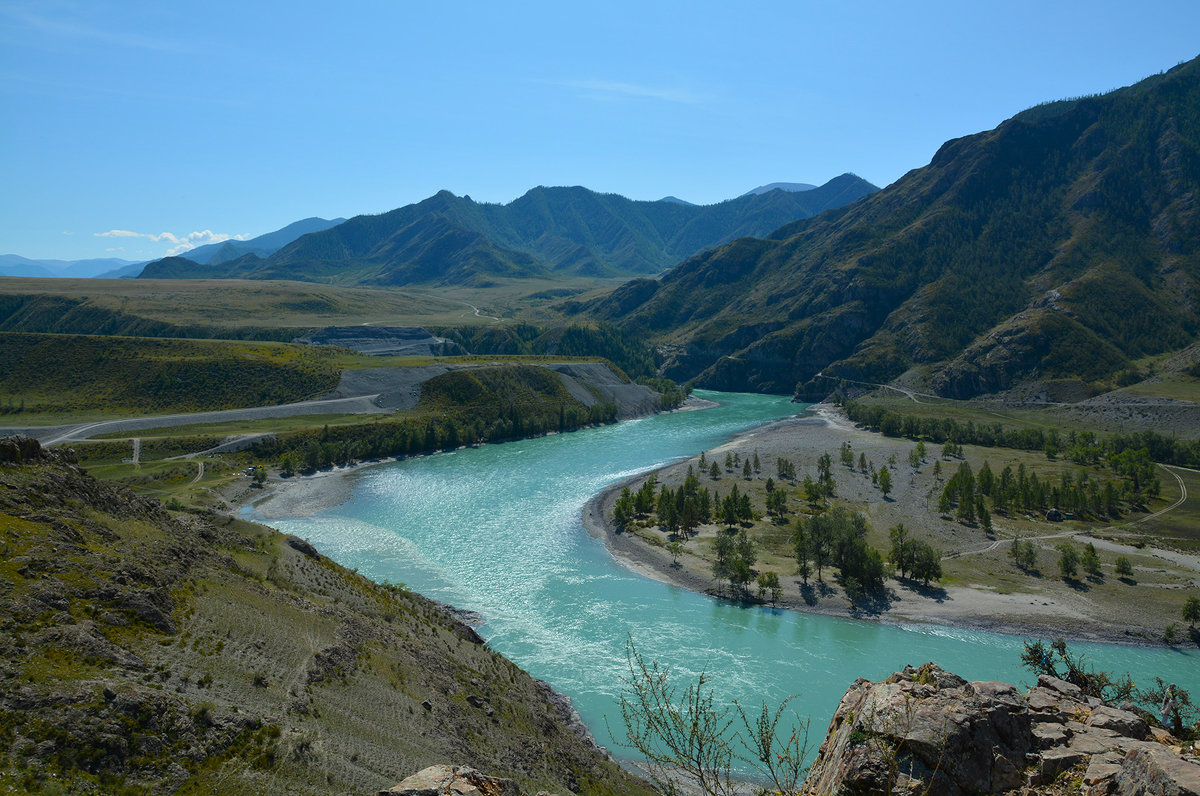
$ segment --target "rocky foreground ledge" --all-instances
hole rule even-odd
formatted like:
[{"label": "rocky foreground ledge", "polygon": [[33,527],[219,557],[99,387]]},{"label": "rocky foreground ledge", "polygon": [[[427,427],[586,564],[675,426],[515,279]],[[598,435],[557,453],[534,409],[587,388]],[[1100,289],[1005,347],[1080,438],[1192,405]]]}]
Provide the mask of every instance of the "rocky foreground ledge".
[{"label": "rocky foreground ledge", "polygon": [[852,685],[840,703],[802,792],[806,794],[938,794],[942,796],[1012,793],[1027,795],[1079,793],[1130,796],[1200,796],[1200,758],[1186,751],[1169,732],[1150,725],[1135,711],[1107,705],[1065,681],[1043,676],[1025,694],[1004,682],[969,682],[930,663],[908,668],[877,684],[860,678]]},{"label": "rocky foreground ledge", "polygon": [[[1087,696],[1074,684],[1042,675],[1035,686],[1024,693],[1005,682],[970,682],[929,663],[896,673],[883,682],[855,681],[841,701],[800,794],[807,796],[882,796],[886,794],[965,796],[976,794],[1147,796],[1200,796],[1200,758],[1167,731],[1150,725],[1135,709],[1116,707]],[[513,781],[489,777],[468,767],[432,766],[377,796],[523,796]]]}]

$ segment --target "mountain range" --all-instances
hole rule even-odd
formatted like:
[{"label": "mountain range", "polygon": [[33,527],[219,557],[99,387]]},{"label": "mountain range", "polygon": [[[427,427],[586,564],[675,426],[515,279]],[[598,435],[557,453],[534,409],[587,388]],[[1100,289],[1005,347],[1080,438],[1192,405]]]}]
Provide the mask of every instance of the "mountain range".
[{"label": "mountain range", "polygon": [[627,331],[659,342],[667,356],[663,374],[710,388],[826,395],[835,383],[826,377],[882,382],[904,376],[945,396],[962,397],[997,392],[1029,380],[1071,379],[1100,388],[1136,368],[1139,358],[1184,348],[1196,340],[1200,317],[1200,66],[1198,59],[1109,94],[1048,103],[1020,113],[993,130],[945,142],[928,164],[860,201],[787,225],[760,239],[744,238],[704,252],[655,279],[635,279],[598,300],[560,304],[566,313],[618,324]]},{"label": "mountain range", "polygon": [[13,254],[0,255],[0,276],[27,277],[78,278],[87,278],[104,276],[142,263],[116,258],[87,259],[74,261],[58,260],[36,260]]},{"label": "mountain range", "polygon": [[701,251],[741,237],[766,235],[783,224],[840,206],[874,192],[878,188],[852,174],[844,174],[819,187],[800,192],[775,189],[702,207],[674,200],[638,201],[577,187],[536,187],[507,205],[481,203],[443,191],[423,201],[379,215],[360,215],[326,230],[304,235],[265,258],[252,253],[224,262],[197,263],[191,256],[170,258],[148,264],[142,278],[217,278],[286,279],[372,285],[426,284],[487,286],[503,279],[564,276],[619,277],[656,274]]}]

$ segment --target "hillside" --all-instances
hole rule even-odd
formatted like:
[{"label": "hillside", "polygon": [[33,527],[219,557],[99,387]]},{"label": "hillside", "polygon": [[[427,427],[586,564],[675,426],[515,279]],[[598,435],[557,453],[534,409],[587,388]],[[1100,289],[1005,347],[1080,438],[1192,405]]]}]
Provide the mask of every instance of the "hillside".
[{"label": "hillside", "polygon": [[817,375],[884,382],[907,373],[941,395],[960,397],[996,392],[1030,380],[1076,380],[1085,395],[1136,375],[1134,360],[1182,349],[1196,338],[1200,317],[1200,59],[1112,93],[1042,105],[1017,115],[995,129],[945,143],[929,163],[863,200],[783,227],[764,240],[739,240],[696,256],[656,280],[633,280],[600,300],[562,304],[564,310],[610,321],[665,344],[665,375],[706,387],[824,395],[836,384]]},{"label": "hillside", "polygon": [[306,235],[265,258],[252,253],[228,262],[206,265],[181,258],[170,258],[147,265],[143,278],[220,278],[287,279],[352,284],[387,285],[423,284],[486,287],[500,280],[576,276],[599,278],[655,274],[700,251],[745,236],[764,235],[782,225],[851,202],[877,189],[863,180],[847,173],[807,192],[773,190],[703,207],[669,200],[636,201],[614,194],[600,194],[581,187],[535,188],[507,205],[485,204],[444,191],[421,202],[378,215],[356,217],[325,231]]},{"label": "hillside", "polygon": [[197,247],[186,252],[186,257],[196,263],[207,264],[214,264],[236,259],[250,253],[260,257],[268,256],[289,243],[306,234],[322,231],[344,222],[345,218],[327,219],[312,217],[293,222],[280,229],[246,240],[229,240]]},{"label": "hillside", "polygon": [[160,504],[96,482],[70,462],[70,454],[44,451],[33,440],[0,439],[0,525],[5,555],[0,571],[0,668],[0,787],[27,793],[205,794],[375,792],[428,765],[450,759],[514,779],[531,792],[642,793],[647,791],[573,731],[570,710],[548,688],[487,648],[475,633],[437,605],[400,587],[377,585],[329,561],[302,540],[228,518],[167,512]]}]

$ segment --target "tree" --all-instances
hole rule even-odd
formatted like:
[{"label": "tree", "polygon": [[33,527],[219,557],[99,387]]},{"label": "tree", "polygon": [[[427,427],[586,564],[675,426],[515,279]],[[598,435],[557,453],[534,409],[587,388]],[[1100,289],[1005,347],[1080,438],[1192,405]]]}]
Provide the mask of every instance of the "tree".
[{"label": "tree", "polygon": [[824,452],[818,459],[817,464],[818,475],[817,482],[822,488],[823,494],[831,497],[834,493],[834,480],[832,474],[832,458],[828,452]]},{"label": "tree", "polygon": [[757,595],[760,600],[764,600],[769,593],[772,607],[778,602],[782,595],[782,589],[778,573],[774,572],[762,572],[757,577]]},{"label": "tree", "polygon": [[720,473],[720,469],[717,462],[714,460],[711,464],[709,471],[709,475],[711,479],[715,481],[720,479],[721,475]]},{"label": "tree", "polygon": [[991,536],[993,532],[991,517],[984,504],[981,497],[978,502],[977,511],[978,509],[980,525],[986,535]]},{"label": "tree", "polygon": [[757,449],[755,449],[753,456],[753,470],[756,474],[761,471],[761,465]]},{"label": "tree", "polygon": [[1197,622],[1200,622],[1200,597],[1196,596],[1189,596],[1184,603],[1182,610],[1182,618],[1189,623],[1190,626],[1194,628]]},{"label": "tree", "polygon": [[811,571],[809,563],[810,555],[809,539],[806,520],[801,516],[796,522],[796,526],[793,538],[797,563],[797,574],[801,576],[803,582],[807,584]]},{"label": "tree", "polygon": [[1048,644],[1040,640],[1025,643],[1020,657],[1023,665],[1037,675],[1044,674],[1077,685],[1086,696],[1095,697],[1109,703],[1116,703],[1130,698],[1134,693],[1134,684],[1128,675],[1114,679],[1105,672],[1096,672],[1089,667],[1085,668],[1083,655],[1074,656],[1064,640],[1060,638]]},{"label": "tree", "polygon": [[641,657],[630,639],[626,648],[628,676],[622,676],[623,688],[620,697],[620,711],[625,730],[623,746],[638,752],[645,761],[646,771],[660,793],[698,792],[707,796],[731,796],[740,790],[730,771],[735,758],[752,764],[773,793],[795,794],[805,771],[808,724],[797,719],[787,725],[782,724],[791,696],[772,712],[764,702],[760,711],[748,715],[741,705],[734,701],[733,707],[718,707],[706,673],[702,672],[695,683],[682,688],[673,683],[670,670]]},{"label": "tree", "polygon": [[751,462],[748,458],[744,463],[742,474],[745,479],[750,480],[753,474]]},{"label": "tree", "polygon": [[1079,555],[1075,548],[1067,543],[1063,543],[1056,548],[1060,551],[1059,564],[1059,568],[1061,573],[1064,578],[1072,578],[1076,575],[1079,562]]},{"label": "tree", "polygon": [[267,473],[266,468],[260,465],[255,468],[253,479],[255,486],[261,487],[267,481]]},{"label": "tree", "polygon": [[912,566],[912,544],[908,538],[907,528],[901,523],[892,527],[889,531],[891,546],[889,553],[889,559],[892,566],[900,571],[901,577],[906,577]]},{"label": "tree", "polygon": [[861,472],[867,472],[868,468],[868,464],[867,460],[865,456],[865,452],[860,452],[858,462],[858,467]]},{"label": "tree", "polygon": [[630,489],[627,485],[622,490],[617,500],[614,505],[613,520],[615,526],[620,530],[625,530],[634,517],[634,498]]},{"label": "tree", "polygon": [[1089,542],[1080,557],[1080,563],[1084,571],[1091,577],[1098,577],[1101,573],[1101,568],[1100,563],[1096,549],[1093,543]]},{"label": "tree", "polygon": [[1123,578],[1127,578],[1133,576],[1133,568],[1129,559],[1124,556],[1119,556],[1115,562],[1115,571],[1117,575]]},{"label": "tree", "polygon": [[882,467],[879,471],[879,488],[885,499],[887,499],[888,495],[892,489],[892,480],[890,470],[886,467]]},{"label": "tree", "polygon": [[733,457],[732,452],[727,452],[725,456],[724,463],[726,471],[731,471],[734,465],[734,461]]},{"label": "tree", "polygon": [[939,552],[927,543],[917,541],[913,564],[913,577],[922,581],[927,586],[932,579],[942,578],[942,569],[940,561],[941,557]]},{"label": "tree", "polygon": [[684,550],[684,545],[678,540],[673,540],[667,545],[667,549],[672,557],[673,564],[677,565],[680,556]]},{"label": "tree", "polygon": [[849,469],[852,469],[854,465],[854,457],[849,441],[844,441],[840,448],[840,459],[842,464]]},{"label": "tree", "polygon": [[787,513],[787,494],[781,490],[774,490],[767,493],[766,506],[768,512],[771,516],[781,520]]}]

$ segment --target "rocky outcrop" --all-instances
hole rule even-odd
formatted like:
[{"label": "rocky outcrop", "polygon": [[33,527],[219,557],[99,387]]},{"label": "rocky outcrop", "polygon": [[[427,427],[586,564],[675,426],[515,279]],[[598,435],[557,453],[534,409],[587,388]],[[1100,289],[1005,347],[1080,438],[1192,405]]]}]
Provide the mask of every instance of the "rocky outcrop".
[{"label": "rocky outcrop", "polygon": [[[408,777],[391,789],[379,791],[378,796],[470,796],[522,796],[522,791],[512,780],[488,776],[470,767],[462,766],[434,765]],[[549,796],[543,790],[537,796]]]},{"label": "rocky outcrop", "polygon": [[938,793],[943,796],[1010,793],[1031,794],[1073,793],[1137,796],[1153,794],[1200,795],[1200,757],[1184,753],[1177,740],[1161,729],[1151,727],[1135,712],[1107,705],[1083,694],[1077,686],[1044,675],[1024,694],[1006,682],[968,682],[929,663],[908,668],[877,684],[860,678],[849,688],[839,705],[802,792],[811,796],[835,793],[853,795]]}]

